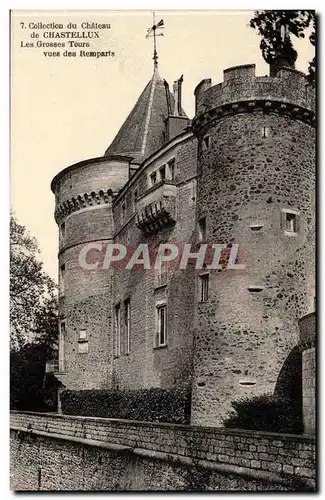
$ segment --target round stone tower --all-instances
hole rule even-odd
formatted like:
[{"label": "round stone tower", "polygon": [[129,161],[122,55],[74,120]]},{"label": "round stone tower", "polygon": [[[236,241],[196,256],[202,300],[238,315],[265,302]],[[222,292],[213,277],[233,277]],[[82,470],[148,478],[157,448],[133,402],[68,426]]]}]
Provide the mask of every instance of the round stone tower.
[{"label": "round stone tower", "polygon": [[242,398],[274,391],[280,370],[299,338],[298,319],[311,310],[314,300],[314,266],[315,156],[314,93],[307,83],[305,75],[291,68],[283,68],[273,77],[255,77],[255,65],[244,65],[225,70],[223,83],[211,87],[211,80],[203,80],[196,88],[196,114],[193,127],[199,141],[198,162],[197,223],[204,226],[207,243],[238,244],[238,262],[245,268],[214,270],[209,271],[209,290],[202,302],[198,293],[194,355],[192,410],[192,424],[207,425],[221,425],[231,409],[231,402]]},{"label": "round stone tower", "polygon": [[[112,241],[114,231],[112,207],[112,197],[128,181],[130,157],[112,155],[104,157],[86,160],[71,166],[62,171],[53,179],[51,187],[55,195],[55,218],[59,228],[59,313],[60,327],[59,370],[58,377],[68,389],[84,389],[109,387],[111,383],[111,364],[113,351],[112,330],[112,272],[99,266],[92,269],[84,267],[83,260],[90,265],[98,261],[102,262],[106,244]],[[82,258],[83,251],[85,259]]]}]

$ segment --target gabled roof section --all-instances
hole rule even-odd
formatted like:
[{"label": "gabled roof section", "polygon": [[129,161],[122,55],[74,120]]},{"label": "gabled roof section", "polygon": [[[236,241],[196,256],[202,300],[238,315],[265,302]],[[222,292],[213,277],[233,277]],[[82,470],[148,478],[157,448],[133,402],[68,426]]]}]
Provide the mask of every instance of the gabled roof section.
[{"label": "gabled roof section", "polygon": [[[105,152],[105,156],[113,154],[125,155],[133,157],[136,162],[141,162],[155,151],[162,147],[166,140],[166,135],[165,120],[168,115],[167,92],[168,92],[171,109],[174,110],[174,99],[170,91],[166,89],[163,79],[159,75],[157,68],[155,68],[153,76],[143,91],[129,115],[122,126],[111,144]],[[182,110],[182,116],[186,116],[184,112]]]}]

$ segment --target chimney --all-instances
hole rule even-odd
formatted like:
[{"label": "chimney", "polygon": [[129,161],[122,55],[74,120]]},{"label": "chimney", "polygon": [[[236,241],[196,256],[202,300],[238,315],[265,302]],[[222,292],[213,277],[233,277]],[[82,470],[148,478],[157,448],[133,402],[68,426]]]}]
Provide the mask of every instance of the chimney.
[{"label": "chimney", "polygon": [[165,88],[166,98],[167,104],[168,116],[172,114],[170,98],[169,86],[168,82],[164,79],[164,84]]},{"label": "chimney", "polygon": [[172,139],[178,135],[184,132],[185,129],[190,126],[191,121],[189,119],[182,111],[182,90],[183,74],[178,80],[174,81],[173,87],[174,109],[171,109],[171,103],[169,98],[168,83],[164,81],[166,91],[167,101],[168,115],[165,121],[166,129],[166,142]]},{"label": "chimney", "polygon": [[179,79],[175,81],[173,85],[174,105],[174,111],[173,115],[176,116],[182,116],[182,90],[183,74]]},{"label": "chimney", "polygon": [[176,81],[174,81],[173,87],[174,105],[174,109],[173,116],[178,116],[178,80]]},{"label": "chimney", "polygon": [[182,116],[182,89],[183,75],[181,75],[181,77],[177,80],[178,92],[178,98],[177,102],[178,108],[178,116]]}]

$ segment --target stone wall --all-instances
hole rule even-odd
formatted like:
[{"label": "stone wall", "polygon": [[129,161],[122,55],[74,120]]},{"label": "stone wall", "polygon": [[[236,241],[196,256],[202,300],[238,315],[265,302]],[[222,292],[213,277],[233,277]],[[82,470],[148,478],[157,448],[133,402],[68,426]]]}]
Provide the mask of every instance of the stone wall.
[{"label": "stone wall", "polygon": [[[168,272],[168,278],[162,286],[158,283],[156,269],[144,269],[142,265],[136,266],[131,270],[126,269],[124,264],[114,266],[113,307],[120,303],[121,325],[121,353],[113,359],[113,378],[115,387],[132,389],[156,387],[169,388],[190,383],[192,360],[194,301],[195,280],[191,270],[178,270],[170,266]],[[196,160],[197,142],[191,133],[185,133],[182,139],[178,138],[172,143],[156,154],[154,158],[148,159],[130,179],[128,184],[115,199],[113,207],[115,232],[114,241],[128,246],[131,255],[140,243],[148,244],[153,263],[159,243],[173,242],[180,246],[191,241],[195,230],[196,184]],[[137,226],[137,215],[151,203],[157,203],[169,193],[175,202],[175,223],[161,227],[159,230],[146,234]],[[167,305],[167,341],[165,346],[157,346],[157,304],[163,303]],[[150,186],[149,176],[173,159],[175,160],[174,171],[174,180],[169,180],[165,183],[158,182],[156,186]],[[130,348],[127,353],[125,347],[126,329],[124,321],[125,298],[130,300],[131,322]],[[132,201],[135,191],[138,199]]]},{"label": "stone wall", "polygon": [[115,490],[119,491],[164,490],[196,491],[215,490],[282,490],[291,491],[315,489],[315,441],[311,437],[236,430],[138,422],[109,419],[61,416],[56,414],[19,413],[14,411],[11,415],[11,490]]}]

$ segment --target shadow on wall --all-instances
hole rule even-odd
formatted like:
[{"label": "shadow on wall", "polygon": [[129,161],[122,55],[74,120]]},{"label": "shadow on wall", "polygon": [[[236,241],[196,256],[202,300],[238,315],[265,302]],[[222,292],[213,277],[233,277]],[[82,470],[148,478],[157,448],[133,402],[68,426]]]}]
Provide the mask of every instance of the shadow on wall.
[{"label": "shadow on wall", "polygon": [[298,346],[294,347],[285,360],[278,376],[274,392],[274,395],[279,398],[287,401],[289,407],[292,407],[295,418],[300,422],[302,428],[302,355]]}]

